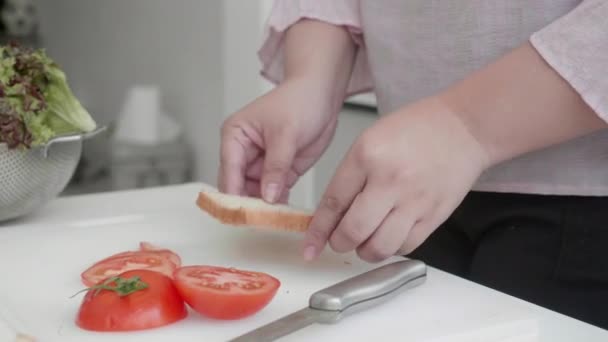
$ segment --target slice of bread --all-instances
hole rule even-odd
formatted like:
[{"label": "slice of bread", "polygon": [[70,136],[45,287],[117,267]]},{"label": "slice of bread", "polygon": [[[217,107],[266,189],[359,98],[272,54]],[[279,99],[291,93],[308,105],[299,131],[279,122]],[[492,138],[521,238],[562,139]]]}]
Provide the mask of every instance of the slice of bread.
[{"label": "slice of bread", "polygon": [[286,205],[280,204],[270,204],[261,199],[250,197],[231,195],[214,190],[201,190],[198,195],[197,204],[201,209],[222,223],[234,226],[245,226],[262,229],[275,229],[288,231],[301,232],[306,231],[313,215],[309,212]]}]

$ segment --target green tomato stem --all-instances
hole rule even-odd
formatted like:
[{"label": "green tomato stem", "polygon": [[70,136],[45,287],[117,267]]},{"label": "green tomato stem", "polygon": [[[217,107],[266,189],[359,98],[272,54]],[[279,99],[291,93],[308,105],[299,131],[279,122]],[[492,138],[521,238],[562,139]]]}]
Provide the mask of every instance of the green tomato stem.
[{"label": "green tomato stem", "polygon": [[[108,279],[101,284],[90,287],[79,291],[70,297],[71,298],[82,292],[93,290],[95,290],[94,295],[98,295],[100,291],[104,290],[116,292],[121,298],[135,292],[148,288],[148,284],[144,282],[138,276],[134,276],[126,279],[119,277],[112,277]],[[110,286],[113,282],[116,286]]]}]

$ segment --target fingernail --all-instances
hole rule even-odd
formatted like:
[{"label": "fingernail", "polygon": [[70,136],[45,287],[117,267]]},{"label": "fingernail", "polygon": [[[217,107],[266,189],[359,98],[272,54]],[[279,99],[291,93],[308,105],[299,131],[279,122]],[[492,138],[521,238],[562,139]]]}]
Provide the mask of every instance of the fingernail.
[{"label": "fingernail", "polygon": [[279,188],[278,184],[274,183],[270,183],[265,187],[265,191],[264,196],[266,200],[267,201],[272,203],[276,202],[280,194],[279,192]]},{"label": "fingernail", "polygon": [[316,254],[316,248],[313,246],[307,246],[304,250],[304,259],[307,261],[311,261],[315,258]]}]

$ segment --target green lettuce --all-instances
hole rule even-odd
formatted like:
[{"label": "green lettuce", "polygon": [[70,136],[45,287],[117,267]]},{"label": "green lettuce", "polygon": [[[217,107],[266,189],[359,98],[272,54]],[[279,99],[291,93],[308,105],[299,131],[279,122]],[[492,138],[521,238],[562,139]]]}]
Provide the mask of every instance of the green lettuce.
[{"label": "green lettuce", "polygon": [[0,46],[0,143],[5,143],[10,147],[30,147],[45,144],[48,140],[61,135],[90,132],[96,128],[96,123],[88,112],[74,95],[68,84],[65,73],[61,69],[42,49],[34,50],[13,43],[5,46]]}]

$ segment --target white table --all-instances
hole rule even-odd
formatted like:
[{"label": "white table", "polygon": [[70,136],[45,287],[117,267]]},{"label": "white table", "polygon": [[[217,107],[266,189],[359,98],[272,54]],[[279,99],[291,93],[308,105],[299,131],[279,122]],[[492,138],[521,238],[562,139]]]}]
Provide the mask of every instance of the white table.
[{"label": "white table", "polygon": [[[0,267],[5,272],[0,283],[0,314],[13,325],[39,337],[41,341],[165,341],[169,339],[191,341],[224,341],[305,306],[309,295],[317,290],[376,266],[361,262],[354,254],[338,255],[327,250],[318,262],[307,264],[301,260],[298,250],[301,239],[300,234],[251,231],[247,229],[222,226],[198,209],[194,203],[198,191],[204,184],[187,184],[178,186],[68,197],[55,200],[37,213],[25,219],[0,226]],[[266,271],[282,280],[282,286],[274,300],[261,312],[250,318],[234,322],[212,322],[192,312],[186,320],[168,327],[132,334],[92,334],[79,329],[72,323],[81,298],[66,298],[83,287],[79,282],[79,273],[92,262],[111,253],[134,248],[139,240],[147,240],[173,249],[181,255],[185,264],[220,264]],[[426,283],[399,296],[393,301],[347,318],[337,325],[308,327],[281,340],[286,341],[368,341],[372,340],[429,341],[608,341],[608,332],[434,269],[430,267]],[[11,332],[3,331],[0,322],[0,341],[4,341]]]}]

